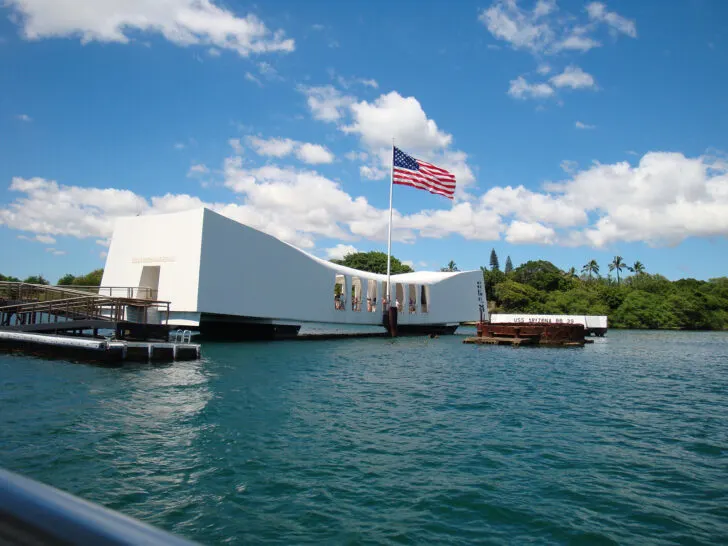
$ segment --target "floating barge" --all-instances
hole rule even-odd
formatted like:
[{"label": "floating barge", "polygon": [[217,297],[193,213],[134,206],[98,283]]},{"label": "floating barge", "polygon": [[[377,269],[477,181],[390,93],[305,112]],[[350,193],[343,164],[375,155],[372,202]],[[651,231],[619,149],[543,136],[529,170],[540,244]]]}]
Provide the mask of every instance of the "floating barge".
[{"label": "floating barge", "polygon": [[112,364],[126,361],[145,362],[165,362],[199,359],[201,346],[189,342],[190,334],[178,335],[173,343],[169,341],[170,328],[168,324],[169,302],[156,300],[150,291],[142,288],[123,288],[121,297],[98,293],[103,290],[97,287],[57,287],[2,281],[0,285],[0,350],[7,352],[21,352],[30,354]]},{"label": "floating barge", "polygon": [[594,341],[586,339],[586,330],[582,324],[558,324],[536,323],[531,324],[515,323],[500,323],[480,322],[476,325],[477,331],[477,336],[465,338],[464,343],[473,344],[522,346],[520,345],[571,347],[580,347]]},{"label": "floating barge", "polygon": [[165,362],[195,360],[200,359],[200,345],[190,343],[118,341],[67,336],[18,332],[0,331],[0,350],[7,352],[16,352],[47,357],[59,357],[89,362],[112,364],[120,364],[124,362]]}]

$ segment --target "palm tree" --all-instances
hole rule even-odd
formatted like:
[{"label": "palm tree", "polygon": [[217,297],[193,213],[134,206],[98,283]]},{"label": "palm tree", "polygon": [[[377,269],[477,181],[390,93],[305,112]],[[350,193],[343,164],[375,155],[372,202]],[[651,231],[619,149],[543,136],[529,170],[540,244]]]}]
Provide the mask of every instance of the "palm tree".
[{"label": "palm tree", "polygon": [[571,267],[569,270],[564,273],[565,277],[570,278],[577,278],[577,273],[575,267]]},{"label": "palm tree", "polygon": [[645,267],[640,261],[636,261],[629,270],[633,271],[635,274],[639,275],[645,273]]},{"label": "palm tree", "polygon": [[587,274],[589,279],[592,280],[592,274],[599,275],[599,266],[596,260],[593,259],[583,266],[582,270],[581,270],[583,274]]},{"label": "palm tree", "polygon": [[609,271],[616,271],[617,277],[617,284],[620,285],[620,275],[621,271],[627,267],[623,260],[622,256],[615,256],[613,260],[609,265]]},{"label": "palm tree", "polygon": [[459,271],[459,270],[455,262],[451,260],[447,265],[446,267],[441,268],[441,271],[448,272],[454,272]]}]

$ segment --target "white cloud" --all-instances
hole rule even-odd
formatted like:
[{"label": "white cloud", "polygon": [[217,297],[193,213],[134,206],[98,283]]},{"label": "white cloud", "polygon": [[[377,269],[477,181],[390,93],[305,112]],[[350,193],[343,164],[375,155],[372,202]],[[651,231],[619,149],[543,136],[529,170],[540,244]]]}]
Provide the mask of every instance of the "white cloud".
[{"label": "white cloud", "polygon": [[579,66],[570,65],[561,73],[552,77],[550,81],[552,85],[558,88],[568,87],[574,89],[593,89],[597,87],[593,76],[585,72]]},{"label": "white cloud", "polygon": [[580,121],[576,121],[575,123],[575,127],[579,129],[583,129],[587,130],[596,128],[596,126],[594,125],[587,124]]},{"label": "white cloud", "polygon": [[553,39],[553,31],[548,23],[543,18],[552,11],[553,2],[539,2],[531,12],[519,8],[515,0],[498,0],[489,8],[481,11],[478,18],[495,38],[510,43],[515,49],[526,49],[535,52],[544,50]]},{"label": "white cloud", "polygon": [[265,139],[254,136],[248,136],[248,142],[251,147],[258,155],[281,158],[290,155],[294,153],[297,158],[307,164],[315,164],[332,163],[336,157],[325,147],[317,144],[300,142],[287,138],[273,138]]},{"label": "white cloud", "polygon": [[41,235],[43,234],[35,236],[35,240],[44,244],[48,244],[52,245],[56,243],[56,239],[54,237],[47,235]]},{"label": "white cloud", "polygon": [[291,154],[296,146],[296,142],[294,140],[286,138],[275,138],[265,139],[254,136],[249,136],[247,139],[250,146],[257,154],[265,156],[277,157],[279,158]]},{"label": "white cloud", "polygon": [[578,162],[571,160],[564,160],[560,162],[560,168],[565,172],[569,174],[575,172],[578,166]]},{"label": "white cloud", "polygon": [[556,233],[554,229],[537,222],[532,222],[512,221],[506,231],[505,240],[512,244],[553,244],[556,237]]},{"label": "white cloud", "polygon": [[355,101],[354,97],[348,96],[343,94],[337,89],[330,85],[314,87],[306,86],[299,86],[299,91],[306,95],[309,108],[314,118],[322,121],[333,122],[339,121],[345,114],[348,108]]},{"label": "white cloud", "polygon": [[592,36],[603,23],[614,33],[621,33],[633,38],[637,36],[636,23],[614,12],[609,12],[603,3],[593,2],[587,6],[586,14],[580,13],[575,14],[559,13],[555,0],[538,0],[531,10],[521,8],[516,0],[496,0],[490,7],[481,11],[478,17],[494,38],[508,43],[515,49],[522,49],[539,56],[544,54],[548,55],[570,50],[584,52],[603,44]]},{"label": "white cloud", "polygon": [[349,78],[337,73],[333,68],[329,68],[327,71],[330,77],[337,82],[340,87],[347,89],[355,85],[360,85],[376,89],[380,86],[377,81],[373,79],[361,78],[353,77]]},{"label": "white cloud", "polygon": [[428,118],[417,99],[413,97],[403,97],[395,91],[382,95],[373,102],[362,101],[351,104],[352,123],[342,129],[347,133],[359,135],[365,145],[372,148],[387,147],[391,146],[393,137],[399,145],[411,150],[432,150],[448,147],[452,141],[452,136],[440,130],[434,120]]},{"label": "white cloud", "polygon": [[263,87],[263,84],[261,80],[256,76],[250,72],[249,71],[245,73],[245,79],[252,82],[261,87]]},{"label": "white cloud", "polygon": [[7,0],[5,4],[14,9],[23,28],[24,38],[31,40],[54,37],[79,37],[84,44],[93,41],[126,43],[130,41],[128,31],[158,33],[172,43],[182,46],[198,45],[233,50],[242,56],[272,52],[289,52],[295,49],[294,40],[286,38],[282,30],[271,32],[262,21],[252,14],[240,17],[208,0]]},{"label": "white cloud", "polygon": [[221,54],[220,50],[216,48],[212,47],[213,48],[209,48],[207,52],[210,57],[219,57]]},{"label": "white cloud", "polygon": [[605,165],[597,164],[586,170],[577,173],[567,182],[548,185],[550,189],[600,217],[593,225],[572,234],[573,243],[600,247],[620,241],[644,241],[654,245],[678,243],[688,237],[720,235],[728,236],[728,169],[725,162],[709,157],[688,158],[679,153],[649,152],[642,157],[638,165],[634,167],[626,162]]},{"label": "white cloud", "polygon": [[196,164],[192,164],[187,174],[188,177],[205,174],[209,173],[209,168],[203,164],[200,163]]},{"label": "white cloud", "polygon": [[[642,241],[652,245],[675,244],[688,237],[728,236],[728,162],[708,156],[689,158],[680,153],[652,152],[645,154],[635,166],[627,162],[594,165],[580,171],[574,163],[568,163],[568,177],[564,181],[546,184],[541,192],[521,186],[492,187],[483,194],[441,210],[423,210],[405,216],[395,209],[393,239],[410,243],[420,238],[443,238],[455,235],[474,240],[506,240],[513,243],[607,246],[619,242]],[[206,202],[192,195],[169,194],[147,198],[126,190],[65,186],[40,178],[14,178],[9,188],[15,199],[0,206],[0,225],[41,237],[69,236],[104,240],[110,236],[115,217],[180,211],[205,206],[306,249],[314,247],[318,238],[337,239],[344,245],[363,239],[386,241],[388,210],[373,207],[365,197],[348,194],[340,184],[312,170],[268,165],[255,168],[244,166],[241,156],[233,155],[224,162],[224,185],[235,194],[229,202]]]},{"label": "white cloud", "polygon": [[551,70],[551,66],[545,63],[543,63],[538,66],[537,71],[539,74],[543,75],[548,74]]},{"label": "white cloud", "polygon": [[370,157],[366,152],[353,150],[345,154],[345,158],[354,161],[358,160],[361,161],[365,161]]},{"label": "white cloud", "polygon": [[[467,153],[450,148],[453,141],[452,135],[439,129],[435,121],[428,117],[416,97],[404,97],[395,91],[383,94],[373,101],[358,101],[354,96],[345,96],[330,86],[314,88],[299,88],[310,97],[309,106],[315,119],[337,122],[337,127],[345,133],[358,136],[370,163],[360,168],[361,177],[379,179],[390,170],[392,138],[396,145],[424,160],[429,161],[453,172],[457,179],[456,197],[464,196],[464,189],[475,181],[475,177],[467,161]],[[325,104],[318,100],[322,94],[320,90],[332,100]],[[317,99],[312,103],[311,98]]]},{"label": "white cloud", "polygon": [[296,151],[296,156],[305,163],[310,164],[323,164],[332,163],[334,160],[334,155],[325,147],[317,144],[307,143],[301,143]]},{"label": "white cloud", "polygon": [[16,116],[16,120],[17,119],[24,122],[31,122],[32,120],[32,118],[26,114],[20,114]]},{"label": "white cloud", "polygon": [[178,142],[179,143],[175,143],[173,147],[177,150],[181,150],[185,148],[186,146],[184,143]]},{"label": "white cloud", "polygon": [[615,12],[608,12],[604,3],[598,2],[592,2],[587,7],[587,11],[590,19],[594,21],[605,23],[611,28],[632,38],[637,38],[637,33],[635,22],[620,15]]},{"label": "white cloud", "polygon": [[374,166],[362,165],[360,168],[360,177],[371,180],[381,180],[385,178],[389,174],[388,170]]},{"label": "white cloud", "polygon": [[60,250],[53,248],[45,248],[46,252],[50,253],[55,256],[65,255],[66,253],[66,251]]},{"label": "white cloud", "polygon": [[257,65],[258,71],[264,78],[270,81],[280,81],[285,80],[278,72],[270,63],[266,62],[259,62]]},{"label": "white cloud", "polygon": [[531,191],[522,186],[515,187],[507,186],[505,187],[493,187],[480,197],[480,203],[483,209],[488,210],[503,218],[512,218],[529,222],[542,222],[561,227],[567,227],[585,224],[588,219],[584,208],[567,197]]},{"label": "white cloud", "polygon": [[235,154],[240,155],[244,153],[244,149],[239,138],[232,138],[228,140],[228,144],[231,146],[235,153]]},{"label": "white cloud", "polygon": [[554,95],[555,91],[548,83],[536,83],[532,84],[527,81],[523,76],[519,76],[518,78],[511,80],[508,92],[509,95],[515,98],[521,99],[534,98],[548,98]]},{"label": "white cloud", "polygon": [[359,252],[357,248],[351,245],[341,244],[337,244],[336,246],[329,248],[325,249],[326,256],[328,260],[337,259],[343,259],[346,255]]},{"label": "white cloud", "polygon": [[34,241],[39,242],[44,244],[48,244],[52,245],[56,243],[56,239],[49,235],[39,234],[34,237],[30,237],[25,235],[18,235],[18,239],[30,241]]},{"label": "white cloud", "polygon": [[554,44],[554,51],[572,50],[585,52],[593,48],[600,47],[602,44],[598,41],[590,37],[578,34],[575,33]]}]

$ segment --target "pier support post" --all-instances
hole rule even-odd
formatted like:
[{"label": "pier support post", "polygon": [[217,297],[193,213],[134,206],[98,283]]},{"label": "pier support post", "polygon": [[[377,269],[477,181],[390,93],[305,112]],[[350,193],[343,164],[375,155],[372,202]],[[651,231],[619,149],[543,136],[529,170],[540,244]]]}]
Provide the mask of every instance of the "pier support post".
[{"label": "pier support post", "polygon": [[388,329],[391,337],[397,337],[397,308],[394,306],[389,306],[388,313]]}]

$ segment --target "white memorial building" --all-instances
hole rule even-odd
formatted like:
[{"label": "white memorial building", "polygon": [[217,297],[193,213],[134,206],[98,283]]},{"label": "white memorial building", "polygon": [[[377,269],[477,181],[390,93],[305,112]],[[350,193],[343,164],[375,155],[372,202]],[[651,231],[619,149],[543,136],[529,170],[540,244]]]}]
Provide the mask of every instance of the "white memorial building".
[{"label": "white memorial building", "polygon": [[[206,209],[201,208],[179,213],[121,218],[116,223],[102,281],[102,287],[140,287],[160,301],[170,301],[169,324],[198,330],[205,336],[237,339],[285,337],[296,335],[301,324],[307,322],[364,325],[382,325],[387,288],[385,275],[364,272],[338,265],[312,255],[274,237]],[[482,306],[486,320],[487,311],[481,270],[461,272],[416,272],[391,276],[392,305],[397,305],[398,333],[452,333],[461,322],[479,320]]]}]

